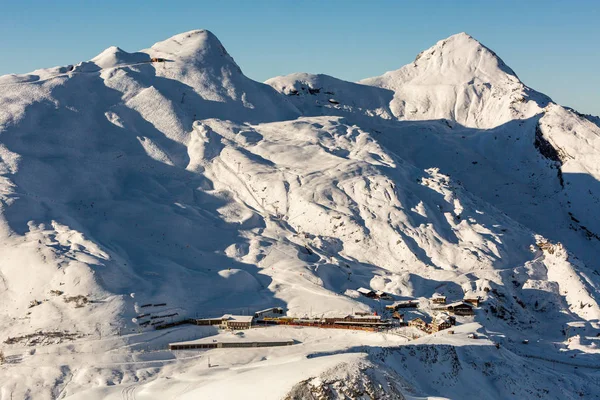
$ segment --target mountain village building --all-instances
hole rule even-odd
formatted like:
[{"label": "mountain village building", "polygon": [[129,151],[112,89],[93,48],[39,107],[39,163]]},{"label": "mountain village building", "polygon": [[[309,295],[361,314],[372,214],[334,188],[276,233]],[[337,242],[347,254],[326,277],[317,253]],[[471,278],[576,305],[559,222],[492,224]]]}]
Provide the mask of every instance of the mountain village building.
[{"label": "mountain village building", "polygon": [[223,329],[230,329],[235,330],[246,329],[250,329],[254,318],[253,316],[243,316],[228,314],[226,314],[219,318],[196,319],[192,321],[197,325],[203,325],[218,326]]},{"label": "mountain village building", "polygon": [[391,311],[395,311],[401,308],[417,308],[419,304],[420,303],[416,300],[402,300],[404,301],[399,301],[395,302],[391,305],[386,305],[386,309]]},{"label": "mountain village building", "polygon": [[375,294],[376,298],[387,300],[392,300],[392,296],[386,292],[382,291],[376,291]]},{"label": "mountain village building", "polygon": [[443,315],[436,316],[428,327],[430,332],[433,333],[438,332],[442,330],[450,328],[453,324],[452,325],[452,321],[448,315],[441,314]]},{"label": "mountain village building", "polygon": [[464,297],[463,302],[470,304],[476,307],[478,307],[481,300],[482,299],[478,296],[467,296],[469,297]]},{"label": "mountain village building", "polygon": [[250,329],[252,324],[253,316],[241,316],[226,314],[222,318],[222,322],[221,327],[224,329],[240,330],[245,329]]},{"label": "mountain village building", "polygon": [[445,304],[446,302],[446,296],[441,295],[436,293],[431,297],[431,301],[436,304]]},{"label": "mountain village building", "polygon": [[255,312],[254,317],[257,321],[261,321],[265,318],[277,318],[281,317],[285,315],[285,312],[283,308],[279,307],[273,307],[275,308],[270,308],[263,310],[262,310]]},{"label": "mountain village building", "polygon": [[357,289],[357,293],[358,292],[362,295],[369,298],[373,298],[377,296],[373,290],[361,287]]},{"label": "mountain village building", "polygon": [[408,322],[408,326],[415,327],[423,331],[427,331],[427,324],[423,319],[419,318],[416,318]]},{"label": "mountain village building", "polygon": [[474,315],[474,311],[471,305],[461,301],[459,302],[451,303],[446,306],[446,310],[456,315],[466,316],[473,315]]}]

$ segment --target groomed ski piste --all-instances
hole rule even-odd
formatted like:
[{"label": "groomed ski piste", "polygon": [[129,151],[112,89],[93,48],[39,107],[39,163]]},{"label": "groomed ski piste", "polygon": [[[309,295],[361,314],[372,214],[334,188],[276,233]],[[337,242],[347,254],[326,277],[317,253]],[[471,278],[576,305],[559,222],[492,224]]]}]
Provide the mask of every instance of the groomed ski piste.
[{"label": "groomed ski piste", "polygon": [[[440,399],[575,399],[600,397],[600,310],[598,306],[600,235],[600,129],[598,119],[559,105],[525,85],[497,55],[464,32],[440,41],[399,70],[353,84],[330,76],[299,73],[258,82],[248,79],[212,32],[200,30],[180,34],[133,54],[112,46],[89,62],[0,77],[0,349],[5,357],[0,367],[0,399],[338,399]],[[215,325],[161,325],[231,315],[248,315],[272,307],[285,308],[285,317],[307,321],[376,313],[394,326],[367,330],[272,323],[234,331]],[[478,296],[472,315],[456,316],[456,325],[436,332],[406,325],[418,317],[431,322],[446,311],[431,299],[437,294],[448,297],[447,304]],[[260,343],[294,341],[288,346],[169,350],[169,343]],[[419,308],[397,310],[402,319],[394,318],[386,306],[414,298]],[[389,298],[366,296],[360,288],[389,294]]]}]

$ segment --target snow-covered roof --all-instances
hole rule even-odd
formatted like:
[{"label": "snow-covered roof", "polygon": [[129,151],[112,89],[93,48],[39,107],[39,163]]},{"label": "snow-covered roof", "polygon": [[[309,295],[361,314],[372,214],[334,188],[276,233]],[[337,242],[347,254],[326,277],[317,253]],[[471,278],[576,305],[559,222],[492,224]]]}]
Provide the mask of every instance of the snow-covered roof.
[{"label": "snow-covered roof", "polygon": [[198,321],[207,321],[222,320],[225,318],[223,317],[214,317],[210,318],[201,318],[195,319]]},{"label": "snow-covered roof", "polygon": [[361,287],[357,289],[358,292],[364,294],[369,294],[374,293],[373,290]]},{"label": "snow-covered roof", "polygon": [[463,305],[468,307],[471,308],[471,305],[468,304],[462,301],[456,301],[458,302],[451,303],[446,305],[447,309],[448,308],[452,307],[453,308],[457,306]]},{"label": "snow-covered roof", "polygon": [[283,310],[283,308],[279,307],[270,307],[272,308],[263,309],[265,310],[256,311],[255,314],[259,314],[271,312],[274,310]]},{"label": "snow-covered roof", "polygon": [[400,300],[402,301],[397,301],[392,304],[395,305],[401,305],[410,304],[414,304],[420,302],[417,300]]},{"label": "snow-covered roof", "polygon": [[446,296],[438,293],[434,293],[432,296],[432,298],[446,298]]},{"label": "snow-covered roof", "polygon": [[252,321],[254,317],[252,316],[243,316],[228,314],[226,314],[221,317],[222,320],[226,320],[232,322],[246,322],[248,323]]},{"label": "snow-covered roof", "polygon": [[293,342],[293,339],[281,338],[262,338],[256,339],[236,336],[224,337],[220,337],[216,338],[213,336],[207,337],[190,341],[169,343],[169,345],[195,345],[199,344],[222,343],[272,343],[289,342]]},{"label": "snow-covered roof", "polygon": [[345,318],[360,319],[381,319],[381,316],[377,315],[373,315],[369,314],[371,315],[350,315],[347,317]]}]

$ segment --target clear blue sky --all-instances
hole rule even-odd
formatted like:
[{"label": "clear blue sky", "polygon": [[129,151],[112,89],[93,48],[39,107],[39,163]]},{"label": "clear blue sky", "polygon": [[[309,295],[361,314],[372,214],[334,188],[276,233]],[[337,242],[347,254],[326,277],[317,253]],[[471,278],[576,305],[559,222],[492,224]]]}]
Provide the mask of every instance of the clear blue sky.
[{"label": "clear blue sky", "polygon": [[600,1],[479,0],[433,1],[285,0],[158,1],[112,0],[96,1],[0,0],[0,74],[23,73],[39,68],[70,64],[90,59],[108,46],[116,45],[128,51],[146,48],[177,33],[200,28],[208,29],[215,33],[248,76],[259,81],[293,72],[323,73],[354,81],[396,69],[412,61],[418,53],[444,38],[458,32],[465,31],[496,52],[519,76],[527,85],[545,93],[561,104],[573,107],[582,112],[600,116]]}]

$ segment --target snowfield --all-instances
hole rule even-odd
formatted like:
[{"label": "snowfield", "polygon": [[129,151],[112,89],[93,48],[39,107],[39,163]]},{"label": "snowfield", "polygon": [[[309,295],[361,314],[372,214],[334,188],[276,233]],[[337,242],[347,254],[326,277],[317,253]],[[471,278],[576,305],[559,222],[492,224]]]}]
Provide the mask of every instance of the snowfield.
[{"label": "snowfield", "polygon": [[[327,399],[350,398],[373,399],[547,399],[600,398],[600,128],[597,117],[584,116],[527,87],[496,54],[463,32],[441,41],[398,70],[353,84],[330,76],[298,73],[261,83],[248,79],[212,32],[200,30],[180,34],[133,54],[113,46],[86,63],[0,77],[0,347],[6,359],[0,366],[0,399]],[[455,327],[428,335],[412,327],[372,332],[292,326],[257,327],[242,333],[249,340],[294,339],[294,346],[168,351],[169,342],[234,335],[212,327],[183,325],[161,331],[140,323],[143,315],[164,316],[151,321],[168,323],[188,318],[220,316],[227,313],[247,314],[270,307],[284,307],[292,317],[327,317],[382,310],[393,301],[369,299],[356,292],[361,287],[385,291],[396,300],[419,299],[419,309],[405,312],[407,317],[437,314],[429,299],[435,292],[446,295],[449,303],[478,295],[483,300],[472,316],[459,316]]]}]

